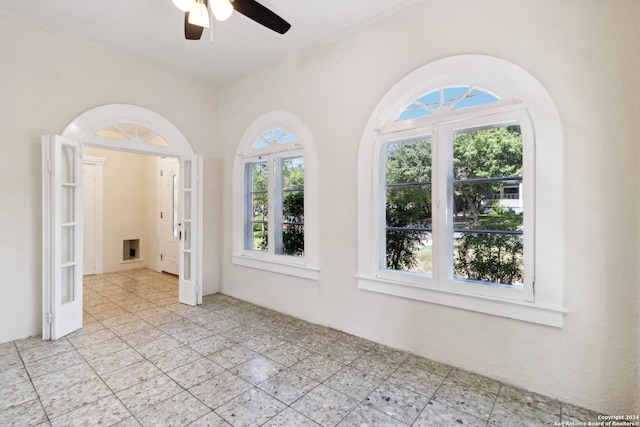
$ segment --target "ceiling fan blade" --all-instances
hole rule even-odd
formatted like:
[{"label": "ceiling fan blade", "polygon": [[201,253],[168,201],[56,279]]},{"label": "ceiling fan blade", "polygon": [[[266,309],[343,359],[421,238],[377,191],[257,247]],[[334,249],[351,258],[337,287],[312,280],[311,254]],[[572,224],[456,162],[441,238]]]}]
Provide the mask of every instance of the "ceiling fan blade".
[{"label": "ceiling fan blade", "polygon": [[269,9],[254,0],[234,0],[232,4],[235,10],[262,25],[278,33],[283,34],[289,30],[292,25]]},{"label": "ceiling fan blade", "polygon": [[198,40],[201,38],[204,28],[196,25],[191,24],[188,22],[189,12],[185,12],[184,28],[185,30],[185,38],[188,40]]}]

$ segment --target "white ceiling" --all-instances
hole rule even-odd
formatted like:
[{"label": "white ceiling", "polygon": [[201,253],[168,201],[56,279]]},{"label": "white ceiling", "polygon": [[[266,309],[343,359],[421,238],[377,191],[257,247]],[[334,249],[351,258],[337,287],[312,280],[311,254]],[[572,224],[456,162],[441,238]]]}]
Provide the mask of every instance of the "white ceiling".
[{"label": "white ceiling", "polygon": [[188,74],[216,86],[235,80],[275,62],[333,38],[366,21],[397,8],[417,2],[414,0],[258,0],[289,22],[293,26],[284,36],[274,32],[235,12],[228,21],[213,23],[213,43],[210,42],[210,30],[205,29],[200,41],[185,41],[183,30],[184,13],[177,9],[170,0],[0,0],[0,14],[19,18],[70,36]]}]

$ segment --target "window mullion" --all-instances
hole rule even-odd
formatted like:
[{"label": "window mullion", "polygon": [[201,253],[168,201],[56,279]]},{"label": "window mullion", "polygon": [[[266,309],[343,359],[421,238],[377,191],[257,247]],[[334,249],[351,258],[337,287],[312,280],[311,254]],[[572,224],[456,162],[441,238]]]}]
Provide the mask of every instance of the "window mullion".
[{"label": "window mullion", "polygon": [[273,172],[269,175],[270,183],[269,188],[271,193],[269,198],[272,202],[270,209],[272,213],[270,216],[269,235],[270,241],[274,242],[273,248],[271,248],[272,254],[283,254],[282,225],[282,218],[283,214],[282,209],[282,157],[274,157],[271,162],[272,170]]},{"label": "window mullion", "polygon": [[440,289],[449,276],[448,267],[448,253],[449,248],[452,243],[449,237],[449,228],[452,227],[449,220],[450,214],[453,208],[449,196],[448,186],[450,178],[450,165],[452,161],[452,154],[448,136],[451,133],[441,127],[435,126],[433,135],[434,145],[433,165],[434,171],[433,175],[434,207],[434,225],[433,229],[434,263],[436,270],[434,275],[437,279],[437,285]]}]

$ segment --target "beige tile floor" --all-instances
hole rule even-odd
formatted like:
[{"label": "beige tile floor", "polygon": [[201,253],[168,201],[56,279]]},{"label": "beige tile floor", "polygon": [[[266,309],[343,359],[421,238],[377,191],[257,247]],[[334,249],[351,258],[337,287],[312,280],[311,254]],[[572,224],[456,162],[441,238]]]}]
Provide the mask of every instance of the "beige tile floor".
[{"label": "beige tile floor", "polygon": [[539,426],[556,422],[597,420],[597,414],[546,397],[504,385],[496,381],[253,305],[221,294],[206,296],[201,307],[190,307],[177,303],[177,278],[141,269],[84,278],[84,328],[58,341],[42,341],[39,336],[0,345],[0,426],[259,426],[462,426]]}]

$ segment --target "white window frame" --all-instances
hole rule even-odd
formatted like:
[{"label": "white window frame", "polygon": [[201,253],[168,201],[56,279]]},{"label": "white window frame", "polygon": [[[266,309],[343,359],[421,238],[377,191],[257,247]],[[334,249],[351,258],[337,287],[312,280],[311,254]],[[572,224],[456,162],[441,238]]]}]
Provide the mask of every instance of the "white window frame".
[{"label": "white window frame", "polygon": [[[314,280],[318,280],[320,271],[318,265],[318,242],[319,238],[318,223],[316,160],[312,136],[302,122],[288,112],[280,111],[272,111],[261,116],[252,123],[242,137],[234,164],[233,205],[233,244],[232,263],[236,265],[264,270],[282,274]],[[275,175],[272,171],[278,160],[292,157],[303,157],[304,165],[304,257],[274,253],[275,246],[274,207]],[[267,161],[269,169],[269,216],[270,220],[269,233],[269,251],[264,251],[246,249],[247,198],[248,180],[246,173],[246,165],[258,161]],[[282,129],[297,136],[297,142],[274,147],[254,149],[254,144],[267,130]]]},{"label": "white window frame", "polygon": [[[379,103],[366,126],[360,145],[358,178],[359,230],[359,262],[358,285],[360,289],[408,298],[557,327],[561,327],[566,310],[563,306],[563,259],[562,200],[562,132],[557,111],[547,92],[534,77],[514,64],[496,58],[477,55],[464,55],[439,60],[418,69],[396,84]],[[525,285],[519,289],[453,280],[446,256],[448,217],[447,195],[448,185],[437,180],[446,179],[451,159],[437,152],[455,129],[462,129],[517,120],[523,132],[524,189],[525,199]],[[385,210],[384,174],[386,145],[390,142],[410,139],[432,133],[434,168],[433,178],[434,198],[433,238],[442,243],[433,249],[434,277],[383,269]],[[467,84],[488,90],[498,95],[501,101],[481,108],[472,108],[438,114],[432,117],[394,122],[404,107],[423,94],[441,86]]]}]

